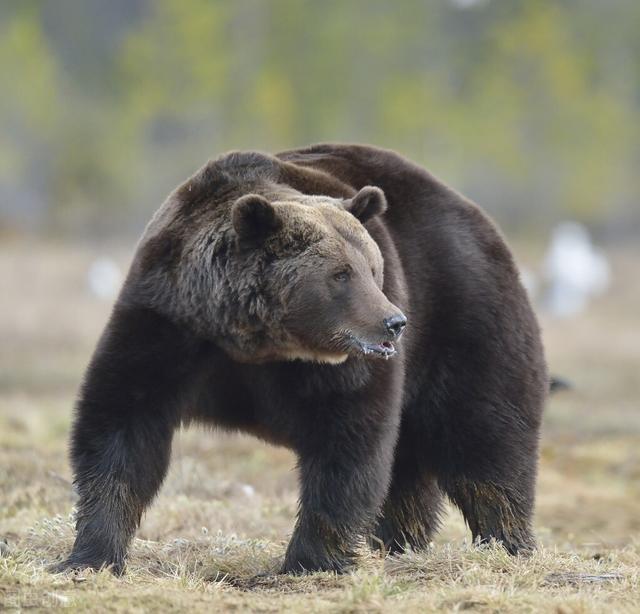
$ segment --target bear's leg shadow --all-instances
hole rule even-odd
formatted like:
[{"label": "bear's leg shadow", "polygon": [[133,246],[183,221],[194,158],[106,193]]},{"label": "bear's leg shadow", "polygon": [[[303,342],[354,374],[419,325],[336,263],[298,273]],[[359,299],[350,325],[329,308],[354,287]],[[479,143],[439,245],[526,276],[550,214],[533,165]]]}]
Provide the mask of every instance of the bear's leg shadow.
[{"label": "bear's leg shadow", "polygon": [[306,571],[328,571],[343,572],[355,562],[356,550],[366,534],[370,532],[383,501],[389,484],[397,424],[397,411],[384,415],[370,407],[346,406],[336,410],[348,416],[348,423],[332,420],[319,420],[314,426],[313,445],[305,444],[304,449],[298,449],[301,492],[297,523],[287,550],[282,571],[286,573],[302,573]]},{"label": "bear's leg shadow", "polygon": [[380,517],[370,540],[370,546],[389,554],[402,553],[408,547],[415,551],[427,548],[434,533],[438,530],[442,508],[443,496],[435,477],[422,469],[420,462],[410,453],[404,453],[412,449],[400,442],[396,449],[392,481]]},{"label": "bear's leg shadow", "polygon": [[186,382],[191,379],[194,369],[189,357],[193,355],[191,343],[177,328],[147,310],[125,310],[116,308],[88,369],[77,406],[71,441],[71,457],[74,474],[74,482],[79,498],[76,515],[77,533],[72,553],[65,561],[52,567],[52,571],[59,572],[69,569],[110,567],[115,574],[123,571],[128,547],[139,524],[143,511],[156,494],[167,471],[173,432],[180,420],[180,404],[184,399]]}]

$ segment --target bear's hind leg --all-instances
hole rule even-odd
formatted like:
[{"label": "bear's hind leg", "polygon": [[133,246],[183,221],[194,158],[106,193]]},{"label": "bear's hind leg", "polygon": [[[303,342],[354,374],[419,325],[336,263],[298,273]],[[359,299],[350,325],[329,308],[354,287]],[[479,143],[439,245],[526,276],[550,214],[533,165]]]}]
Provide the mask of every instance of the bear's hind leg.
[{"label": "bear's hind leg", "polygon": [[525,554],[535,549],[535,540],[532,530],[533,498],[516,485],[503,485],[491,482],[472,481],[468,479],[449,479],[443,486],[451,500],[461,511],[471,531],[475,542],[485,543],[493,539],[501,543],[510,554]]},{"label": "bear's hind leg", "polygon": [[398,467],[396,462],[392,483],[382,510],[382,514],[369,541],[370,546],[390,554],[402,553],[408,547],[415,551],[426,548],[439,527],[443,496],[435,478],[429,474],[417,475],[408,466]]}]

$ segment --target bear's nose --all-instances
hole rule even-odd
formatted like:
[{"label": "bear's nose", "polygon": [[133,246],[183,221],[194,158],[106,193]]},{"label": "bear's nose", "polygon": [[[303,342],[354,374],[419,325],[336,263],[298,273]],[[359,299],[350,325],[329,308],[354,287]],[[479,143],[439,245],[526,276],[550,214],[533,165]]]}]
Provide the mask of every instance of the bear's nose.
[{"label": "bear's nose", "polygon": [[401,313],[392,316],[384,319],[384,325],[389,334],[394,337],[399,337],[402,333],[407,323],[407,318]]}]

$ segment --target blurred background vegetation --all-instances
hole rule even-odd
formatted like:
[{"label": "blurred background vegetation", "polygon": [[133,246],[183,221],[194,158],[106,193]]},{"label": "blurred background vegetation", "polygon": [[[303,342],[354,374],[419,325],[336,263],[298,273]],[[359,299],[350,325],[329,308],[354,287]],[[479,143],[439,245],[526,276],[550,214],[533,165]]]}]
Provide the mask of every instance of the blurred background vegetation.
[{"label": "blurred background vegetation", "polygon": [[94,238],[136,234],[171,189],[208,159],[228,149],[280,149],[327,140],[369,142],[401,151],[480,203],[512,234],[543,237],[556,222],[569,217],[587,224],[603,242],[630,239],[640,229],[640,36],[640,3],[635,0],[398,0],[153,0],[55,0],[6,0],[0,4],[0,235],[31,233]]},{"label": "blurred background vegetation", "polygon": [[[446,611],[637,612],[640,575],[640,275],[640,0],[0,0],[0,608],[67,604],[79,611],[167,610],[218,611]],[[573,387],[548,399],[541,444],[536,530],[545,551],[527,562],[474,553],[460,544],[467,534],[459,514],[451,514],[433,550],[413,560],[423,575],[373,573],[383,562],[369,560],[362,574],[332,580],[322,575],[247,592],[241,581],[269,569],[265,556],[282,556],[297,512],[297,484],[293,454],[253,440],[192,429],[175,436],[171,469],[161,493],[145,518],[133,548],[133,580],[124,582],[101,574],[84,582],[47,575],[46,565],[69,549],[73,529],[65,519],[74,505],[67,451],[72,408],[83,373],[102,330],[144,224],[174,186],[209,159],[229,149],[277,150],[328,140],[367,142],[395,149],[417,161],[488,210],[505,230],[539,314],[550,369]],[[547,579],[567,570],[583,575],[556,585]],[[608,582],[592,583],[602,573],[613,574]]]}]

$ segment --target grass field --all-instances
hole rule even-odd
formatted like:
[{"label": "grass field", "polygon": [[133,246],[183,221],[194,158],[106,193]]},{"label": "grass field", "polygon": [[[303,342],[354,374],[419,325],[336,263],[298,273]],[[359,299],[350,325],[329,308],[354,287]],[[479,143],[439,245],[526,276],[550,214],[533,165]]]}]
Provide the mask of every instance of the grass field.
[{"label": "grass field", "polygon": [[[570,321],[542,320],[551,370],[572,380],[576,389],[554,396],[547,406],[542,443],[536,527],[541,547],[530,559],[511,558],[497,547],[473,548],[459,514],[452,509],[431,550],[384,560],[364,551],[359,569],[340,577],[324,573],[295,578],[275,575],[295,518],[297,492],[293,455],[248,438],[196,430],[181,432],[174,442],[172,469],[158,498],[145,517],[132,550],[127,574],[118,580],[108,572],[52,576],[44,568],[69,550],[73,536],[70,514],[74,503],[66,454],[67,437],[74,395],[84,368],[109,312],[110,304],[92,297],[86,290],[85,277],[88,264],[101,249],[7,242],[0,247],[0,600],[0,610],[58,607],[81,611],[243,611],[278,612],[475,611],[640,612],[640,278],[636,270],[639,253],[620,252],[611,256],[615,282],[609,294],[593,303],[588,312]],[[127,251],[115,251],[117,258],[126,265]]]}]

